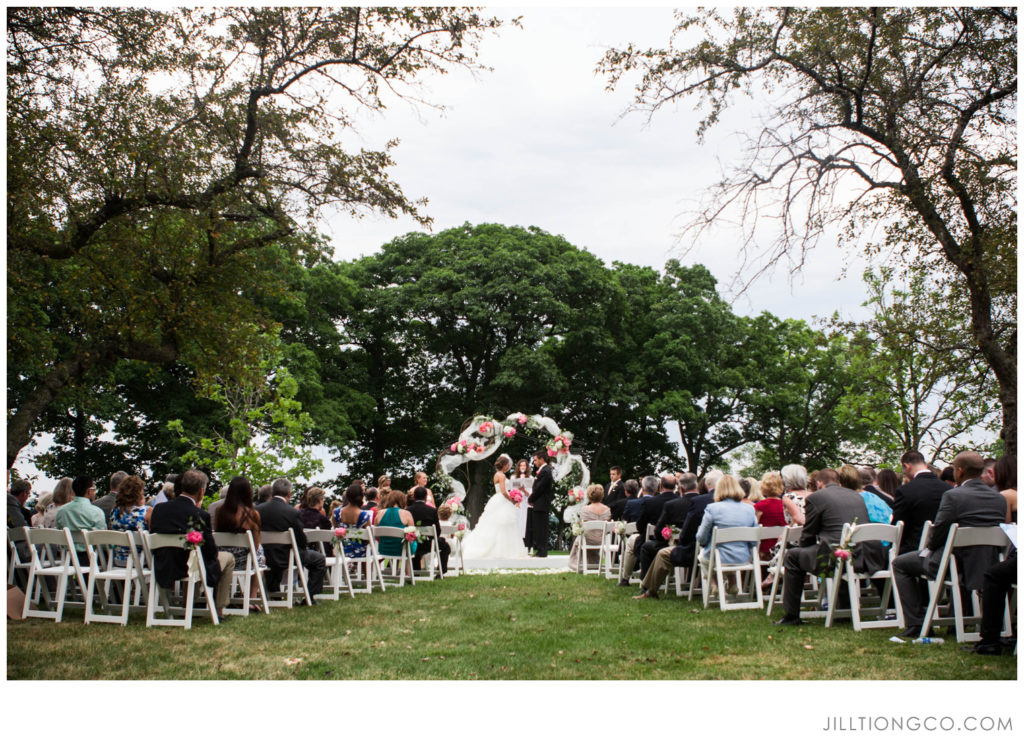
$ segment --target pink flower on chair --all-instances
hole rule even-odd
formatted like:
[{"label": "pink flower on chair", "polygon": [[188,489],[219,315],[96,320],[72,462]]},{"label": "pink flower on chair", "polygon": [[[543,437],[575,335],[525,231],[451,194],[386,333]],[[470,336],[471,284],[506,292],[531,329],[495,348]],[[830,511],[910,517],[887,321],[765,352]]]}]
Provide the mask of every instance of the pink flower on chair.
[{"label": "pink flower on chair", "polygon": [[661,534],[662,538],[667,541],[671,539],[672,532],[670,527],[667,526],[662,529]]},{"label": "pink flower on chair", "polygon": [[850,559],[852,554],[849,550],[841,549],[835,549],[834,553],[835,557],[841,560],[846,560]]},{"label": "pink flower on chair", "polygon": [[195,530],[189,532],[186,536],[186,541],[190,544],[194,546],[202,544],[203,540],[204,540],[202,532]]},{"label": "pink flower on chair", "polygon": [[340,538],[345,538],[347,534],[347,529],[344,527],[339,527],[334,530],[335,537]]},{"label": "pink flower on chair", "polygon": [[464,522],[459,522],[457,528],[460,531],[464,531],[466,528],[466,523]]}]

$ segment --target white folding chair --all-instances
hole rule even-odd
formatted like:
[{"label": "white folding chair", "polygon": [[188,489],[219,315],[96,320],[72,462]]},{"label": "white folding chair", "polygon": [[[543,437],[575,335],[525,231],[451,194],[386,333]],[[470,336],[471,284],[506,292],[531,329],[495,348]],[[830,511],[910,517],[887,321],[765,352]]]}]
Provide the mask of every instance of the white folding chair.
[{"label": "white folding chair", "polygon": [[791,525],[787,527],[785,535],[781,538],[779,549],[769,565],[768,574],[772,579],[771,588],[768,598],[767,610],[766,614],[770,616],[773,608],[776,604],[781,605],[783,596],[779,592],[779,587],[783,580],[785,572],[784,565],[787,550],[790,545],[798,545],[802,535],[803,525]]},{"label": "white folding chair", "polygon": [[[586,575],[591,574],[601,575],[603,544],[606,530],[608,523],[601,521],[582,522],[582,531],[579,537],[579,545],[576,572]],[[600,532],[601,539],[598,543],[591,544],[586,537],[588,533]],[[595,551],[597,557],[596,566],[591,567],[588,554]]]},{"label": "white folding chair", "polygon": [[349,568],[342,544],[335,544],[332,551],[333,555],[328,555],[326,546],[333,543],[335,537],[333,529],[305,529],[306,540],[309,546],[318,550],[324,556],[326,568],[329,574],[330,590],[323,591],[317,598],[336,600],[340,599],[342,588],[342,581],[349,596],[355,598]]},{"label": "white folding chair", "polygon": [[[858,573],[854,568],[852,559],[838,560],[832,579],[832,587],[828,600],[828,612],[824,627],[831,627],[835,617],[851,617],[855,632],[867,628],[905,628],[902,606],[894,581],[893,560],[898,555],[904,522],[899,522],[896,526],[877,523],[867,523],[860,525],[845,524],[840,542],[849,544],[852,549],[866,542],[889,542],[886,567],[871,573]],[[863,607],[862,581],[884,581],[877,606]],[[839,609],[838,604],[841,586],[846,580],[850,602],[850,609]],[[895,598],[895,617],[891,619],[886,618],[890,594]],[[878,618],[873,621],[863,621],[862,614],[874,614]]]},{"label": "white folding chair", "polygon": [[[214,625],[218,625],[219,621],[216,610],[213,591],[208,584],[204,559],[197,548],[194,556],[187,551],[185,534],[165,534],[147,533],[143,530],[150,555],[161,549],[175,549],[184,551],[190,565],[187,576],[181,580],[185,582],[184,607],[172,604],[170,591],[158,584],[155,574],[150,578],[147,606],[147,615],[146,626],[169,626],[182,627],[187,630],[191,628],[195,612],[205,613]],[[196,594],[198,590],[205,601],[205,606],[201,608],[196,606]],[[163,617],[157,618],[158,603],[162,609]],[[173,616],[180,613],[180,618]]]},{"label": "white folding chair", "polygon": [[[708,559],[698,558],[701,575],[701,584],[703,592],[703,604],[706,609],[710,602],[710,580],[715,579],[717,585],[718,595],[717,601],[721,610],[748,609],[752,608],[761,609],[763,605],[759,551],[760,527],[733,527],[721,528],[714,526],[708,552]],[[719,546],[735,542],[754,542],[747,560],[738,564],[722,563]],[[727,573],[737,577],[738,586],[737,601],[729,602],[724,578]],[[745,574],[748,576],[749,587],[747,592],[743,591],[740,577]],[[739,600],[744,595],[749,595],[749,600]],[[698,554],[701,549],[698,543]]]},{"label": "white folding chair", "polygon": [[[127,625],[134,590],[136,604],[138,604],[138,592],[142,587],[142,567],[131,532],[105,530],[101,531],[84,531],[84,538],[89,554],[89,564],[87,588],[85,599],[85,623],[104,622]],[[121,614],[106,614],[111,605],[110,586],[120,582]],[[124,548],[127,552],[125,564],[121,566],[116,564],[115,548]],[[103,610],[98,613],[95,608],[95,600],[98,595]],[[97,595],[97,582],[103,583]]]},{"label": "white folding chair", "polygon": [[449,567],[448,576],[465,574],[465,569],[462,545],[462,539],[458,534],[458,529],[457,525],[441,525],[441,535],[446,539],[451,549],[449,557]]},{"label": "white folding chair", "polygon": [[617,524],[615,521],[606,523],[606,527],[603,538],[601,548],[601,559],[603,564],[606,579],[617,579],[617,572],[613,570],[615,559],[618,554],[620,545],[620,539],[616,530]]},{"label": "white folding chair", "polygon": [[[261,530],[261,543],[266,551],[266,546],[286,546],[290,549],[286,570],[282,575],[286,584],[284,588],[279,584],[266,584],[267,606],[272,607],[284,607],[293,608],[295,601],[296,586],[308,605],[312,603],[308,588],[305,570],[302,566],[301,557],[293,531],[290,529],[282,532]],[[286,596],[275,599],[270,596],[276,594],[283,594]],[[260,573],[269,573],[270,568],[260,569]]]},{"label": "white folding chair", "polygon": [[[1001,527],[959,527],[955,522],[950,528],[935,578],[927,580],[930,596],[920,636],[926,636],[933,625],[954,624],[957,642],[975,642],[981,639],[979,630],[968,632],[965,627],[966,623],[980,623],[981,617],[980,599],[977,591],[971,591],[972,615],[965,615],[961,589],[961,579],[957,562],[954,553],[956,549],[971,547],[996,547],[1004,549],[1000,556],[1000,561],[1005,557],[1005,549],[1010,545],[1009,538]],[[936,616],[940,601],[947,590],[950,596],[949,603],[952,609],[953,616],[946,618]]]},{"label": "white folding chair", "polygon": [[418,548],[428,548],[423,554],[421,561],[422,568],[418,573],[431,580],[444,577],[441,567],[440,551],[434,526],[417,527],[418,536],[420,540]]},{"label": "white folding chair", "polygon": [[345,526],[347,530],[346,540],[362,543],[365,549],[363,556],[346,556],[347,563],[351,565],[353,573],[349,575],[353,585],[353,592],[372,593],[375,580],[382,591],[386,591],[385,585],[376,548],[376,543],[370,527],[360,528]]},{"label": "white folding chair", "polygon": [[[369,528],[373,537],[377,541],[384,537],[401,539],[401,555],[393,556],[380,554],[378,549],[378,556],[382,578],[386,583],[404,587],[407,571],[410,578],[410,582],[415,585],[415,576],[412,569],[411,547],[403,528],[384,526],[373,526]],[[384,570],[390,570],[390,574],[386,574]]]},{"label": "white folding chair", "polygon": [[[67,592],[71,584],[78,584],[82,594],[86,595],[86,585],[69,528],[55,529],[25,528],[26,541],[29,547],[31,560],[26,587],[26,593],[22,618],[36,617],[52,619],[60,623],[67,601]],[[56,578],[56,595],[52,594],[47,583],[48,578]],[[40,607],[33,608],[31,604],[41,605],[45,603],[54,608],[45,610]]]},{"label": "white folding chair", "polygon": [[[249,616],[253,599],[258,599],[264,613],[269,613],[269,605],[263,579],[260,578],[260,569],[258,559],[258,553],[251,530],[238,533],[221,531],[214,531],[213,536],[218,548],[224,547],[245,548],[247,551],[244,569],[233,569],[232,584],[228,604],[223,610],[224,614]],[[252,598],[251,592],[253,581],[257,584],[258,598]],[[232,606],[240,601],[241,606]]]},{"label": "white folding chair", "polygon": [[[9,527],[7,531],[8,559],[8,570],[7,581],[8,585],[27,584],[27,578],[31,565],[31,559],[25,533],[26,526]],[[17,579],[17,572],[23,572],[24,581]]]}]

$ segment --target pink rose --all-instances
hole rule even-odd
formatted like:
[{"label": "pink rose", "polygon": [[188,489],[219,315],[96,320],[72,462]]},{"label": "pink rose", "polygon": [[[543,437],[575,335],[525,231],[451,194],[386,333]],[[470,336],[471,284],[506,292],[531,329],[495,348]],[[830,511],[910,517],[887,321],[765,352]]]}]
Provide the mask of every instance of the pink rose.
[{"label": "pink rose", "polygon": [[337,527],[334,532],[335,536],[339,538],[344,538],[347,533],[347,529],[344,527]]},{"label": "pink rose", "polygon": [[850,551],[843,549],[836,549],[833,554],[838,558],[842,560],[850,559],[851,555]]},{"label": "pink rose", "polygon": [[451,452],[456,452],[457,450],[457,445],[456,443],[452,443],[450,447]]},{"label": "pink rose", "polygon": [[458,525],[457,529],[460,531],[464,531],[466,529],[466,525],[464,522],[460,522]]},{"label": "pink rose", "polygon": [[550,448],[547,448],[547,453],[549,457],[555,457],[556,455],[556,451]]},{"label": "pink rose", "polygon": [[408,532],[405,536],[406,540],[410,541],[411,542],[416,540],[417,536],[417,534],[412,532]]},{"label": "pink rose", "polygon": [[661,532],[662,538],[667,541],[671,539],[671,531],[670,527],[665,526]]},{"label": "pink rose", "polygon": [[202,532],[193,530],[189,532],[186,537],[186,541],[191,544],[196,545],[200,545],[203,541],[203,536]]},{"label": "pink rose", "polygon": [[517,420],[520,425],[523,425],[527,423],[528,419],[527,415],[523,414],[519,414]]}]

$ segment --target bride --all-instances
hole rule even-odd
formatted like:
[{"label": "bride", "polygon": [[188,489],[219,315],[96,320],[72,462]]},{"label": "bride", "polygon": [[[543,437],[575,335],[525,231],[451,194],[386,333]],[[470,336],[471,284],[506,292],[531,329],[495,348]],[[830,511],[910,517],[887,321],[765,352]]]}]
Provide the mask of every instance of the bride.
[{"label": "bride", "polygon": [[510,500],[506,482],[506,472],[511,468],[512,460],[508,455],[502,454],[498,459],[495,465],[496,472],[494,476],[495,492],[486,505],[476,527],[465,536],[463,546],[465,559],[499,559],[524,558],[529,555],[523,543],[519,527],[520,508],[526,506],[525,500],[518,505]]}]

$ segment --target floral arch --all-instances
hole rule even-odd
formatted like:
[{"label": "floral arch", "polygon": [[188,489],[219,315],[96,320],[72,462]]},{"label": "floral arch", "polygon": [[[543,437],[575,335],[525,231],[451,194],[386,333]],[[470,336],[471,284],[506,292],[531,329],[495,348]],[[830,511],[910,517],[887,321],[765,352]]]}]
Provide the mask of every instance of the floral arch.
[{"label": "floral arch", "polygon": [[482,415],[475,416],[460,433],[458,440],[450,445],[448,451],[441,454],[437,466],[439,478],[461,502],[465,500],[466,492],[464,485],[450,475],[453,470],[467,462],[483,460],[491,456],[507,441],[517,436],[523,429],[547,432],[549,436],[546,445],[549,457],[553,458],[552,469],[553,477],[556,482],[572,475],[577,466],[581,471],[579,484],[569,490],[569,505],[582,503],[583,493],[590,481],[589,470],[581,456],[571,452],[572,432],[562,430],[556,422],[549,417],[538,415],[529,416],[516,412],[501,420]]}]

